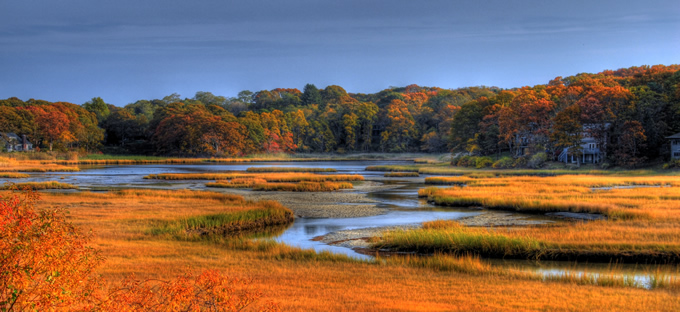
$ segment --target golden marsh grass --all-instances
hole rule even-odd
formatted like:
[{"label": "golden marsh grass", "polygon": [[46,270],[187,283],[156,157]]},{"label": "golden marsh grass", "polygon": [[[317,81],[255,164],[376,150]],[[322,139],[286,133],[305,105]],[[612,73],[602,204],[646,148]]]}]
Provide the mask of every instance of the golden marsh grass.
[{"label": "golden marsh grass", "polygon": [[384,177],[418,177],[420,176],[418,172],[389,172],[384,174]]},{"label": "golden marsh grass", "polygon": [[0,178],[26,178],[30,177],[30,175],[22,173],[10,172],[0,172]]},{"label": "golden marsh grass", "polygon": [[[491,209],[503,209],[530,212],[577,212],[602,214],[614,219],[667,220],[680,221],[680,177],[670,176],[617,177],[577,175],[575,176],[543,177],[507,177],[484,179],[474,179],[467,177],[433,177],[425,179],[427,183],[440,184],[462,184],[466,186],[455,186],[451,188],[436,190],[429,188],[420,191],[420,196],[427,195],[429,200],[439,205],[456,206],[481,206]],[[617,188],[633,186],[652,186],[643,188]]]},{"label": "golden marsh grass", "polygon": [[73,185],[67,183],[63,183],[55,181],[46,181],[44,182],[32,182],[12,183],[6,184],[0,187],[0,189],[9,190],[9,189],[24,190],[43,190],[66,189],[77,189],[77,187]]},{"label": "golden marsh grass", "polygon": [[[424,229],[422,233],[411,233],[396,245],[413,243],[412,248],[423,249],[444,245],[451,246],[455,240],[434,239],[438,236],[450,238],[457,235],[464,239],[476,240],[482,244],[487,240],[502,242],[502,247],[520,246],[527,257],[538,254],[548,258],[550,253],[568,255],[590,255],[600,261],[620,257],[631,259],[653,259],[657,262],[670,261],[675,263],[680,256],[680,176],[606,176],[572,175],[555,177],[501,177],[476,179],[469,177],[434,177],[426,179],[431,184],[457,184],[450,188],[427,187],[419,190],[419,195],[438,205],[457,206],[479,206],[487,208],[535,213],[560,212],[591,213],[604,215],[606,220],[582,222],[569,222],[537,227],[520,228],[506,231],[501,229],[496,230],[457,228],[444,231]],[[487,252],[490,256],[498,257],[502,250],[499,246],[497,253]],[[415,243],[417,236],[424,241]],[[524,243],[533,248],[524,248]]]},{"label": "golden marsh grass", "polygon": [[104,193],[42,194],[43,199],[37,204],[43,208],[62,207],[70,210],[69,219],[83,230],[95,229],[95,234],[92,246],[101,250],[107,260],[99,273],[111,280],[119,280],[134,272],[138,278],[165,278],[189,271],[199,272],[205,269],[216,269],[235,277],[252,279],[253,286],[263,291],[265,299],[279,303],[283,310],[302,311],[388,311],[401,310],[424,311],[496,311],[500,310],[531,311],[572,311],[576,310],[627,311],[676,310],[680,309],[677,293],[670,291],[657,291],[620,287],[598,287],[568,282],[547,282],[520,275],[499,273],[474,259],[439,258],[430,260],[406,260],[388,259],[384,262],[364,262],[326,253],[316,253],[265,241],[189,241],[148,234],[147,230],[162,221],[172,222],[190,217],[251,209],[252,204],[237,196],[211,192],[134,190]]}]

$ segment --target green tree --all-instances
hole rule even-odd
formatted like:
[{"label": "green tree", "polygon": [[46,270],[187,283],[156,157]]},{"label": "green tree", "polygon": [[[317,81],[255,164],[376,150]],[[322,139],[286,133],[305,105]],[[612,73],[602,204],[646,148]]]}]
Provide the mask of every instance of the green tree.
[{"label": "green tree", "polygon": [[309,124],[302,110],[297,110],[285,114],[285,119],[289,129],[293,136],[293,142],[297,145],[299,150],[304,150],[304,140],[309,128]]},{"label": "green tree", "polygon": [[220,106],[224,108],[228,108],[228,100],[223,96],[217,96],[209,92],[201,91],[197,91],[193,99],[199,101],[207,106],[211,105],[215,105]]},{"label": "green tree", "polygon": [[99,97],[95,97],[82,105],[86,110],[95,114],[99,125],[101,125],[103,121],[107,119],[110,113],[108,105]]},{"label": "green tree", "polygon": [[312,147],[314,151],[323,152],[329,152],[335,150],[336,142],[337,142],[328,124],[325,120],[312,120],[310,123],[310,133],[308,137],[309,141],[308,145]]},{"label": "green tree", "polygon": [[451,124],[450,141],[454,151],[461,151],[469,149],[467,145],[470,140],[475,138],[475,136],[480,130],[479,125],[483,118],[482,108],[477,101],[472,101],[462,105],[458,111],[454,115]]},{"label": "green tree", "polygon": [[640,155],[641,151],[646,147],[646,143],[647,137],[640,122],[634,120],[624,122],[621,130],[618,144],[616,144],[614,151],[614,156],[618,165],[630,168],[634,168],[646,160],[646,157]]},{"label": "green tree", "polygon": [[320,92],[318,88],[313,84],[307,84],[304,86],[302,98],[301,96],[302,105],[321,104],[322,102],[322,97]]},{"label": "green tree", "polygon": [[118,144],[122,147],[139,137],[143,137],[143,130],[138,122],[138,118],[127,109],[123,108],[118,108],[112,112],[106,122],[106,126],[108,139],[108,143],[113,143]]},{"label": "green tree", "polygon": [[646,86],[630,88],[633,95],[632,101],[636,111],[635,119],[640,122],[648,139],[646,140],[647,147],[642,153],[649,158],[653,158],[659,156],[663,151],[662,147],[666,141],[665,137],[668,132],[669,126],[666,121],[669,110],[669,103],[668,99],[664,94],[657,92]]}]

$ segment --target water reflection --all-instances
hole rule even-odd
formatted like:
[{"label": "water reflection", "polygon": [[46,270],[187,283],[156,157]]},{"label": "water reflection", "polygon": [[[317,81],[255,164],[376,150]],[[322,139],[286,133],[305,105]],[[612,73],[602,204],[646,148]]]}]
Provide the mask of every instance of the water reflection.
[{"label": "water reflection", "polygon": [[358,253],[351,249],[342,247],[332,246],[316,241],[311,240],[316,237],[325,235],[329,233],[338,231],[387,226],[414,225],[429,221],[444,219],[452,220],[479,214],[478,212],[448,211],[423,210],[409,211],[404,211],[394,210],[382,215],[353,218],[298,218],[291,227],[275,240],[293,246],[304,248],[312,248],[318,251],[326,250],[340,253],[362,259],[366,259],[370,257]]},{"label": "water reflection", "polygon": [[538,274],[548,280],[557,278],[576,279],[591,279],[596,282],[601,279],[614,280],[620,280],[623,284],[642,288],[651,289],[662,283],[667,283],[673,281],[677,282],[680,278],[680,272],[678,267],[673,265],[650,265],[628,264],[617,264],[613,265],[603,264],[582,264],[567,262],[545,261],[538,263],[534,263],[531,261],[514,261],[514,263],[506,266],[522,271]]},{"label": "water reflection", "polygon": [[[160,164],[126,165],[80,166],[81,172],[64,172],[30,173],[30,178],[20,179],[0,179],[0,183],[8,182],[37,182],[55,180],[65,183],[75,184],[81,187],[101,187],[154,186],[160,180],[144,180],[144,176],[152,174],[169,173],[199,173],[210,172],[243,171],[250,167],[296,167],[329,168],[336,169],[338,174],[361,174],[368,179],[382,177],[383,172],[370,172],[364,171],[366,166],[383,165],[397,165],[412,164],[412,162],[402,161],[321,161],[317,162],[263,162],[241,163],[216,163],[194,164]],[[164,184],[179,185],[188,185],[195,187],[202,186],[206,181],[179,181],[163,181]]]}]

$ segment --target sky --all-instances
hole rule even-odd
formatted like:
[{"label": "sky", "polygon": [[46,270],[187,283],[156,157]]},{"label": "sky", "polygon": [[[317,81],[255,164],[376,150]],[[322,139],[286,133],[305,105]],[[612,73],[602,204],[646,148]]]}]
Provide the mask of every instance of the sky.
[{"label": "sky", "polygon": [[469,1],[446,0],[390,1],[358,0],[337,1],[325,0],[200,0],[188,1],[166,0],[0,0],[0,99],[12,97],[82,104],[94,97],[100,97],[108,103],[121,106],[143,99],[156,99],[175,93],[191,98],[198,90],[231,97],[243,90],[255,91],[278,88],[302,88],[309,82],[320,88],[336,84],[353,93],[373,93],[390,87],[414,84],[451,89],[482,85],[509,88],[546,83],[556,77],[643,65],[680,64],[680,0],[614,1],[517,1],[513,0]]}]

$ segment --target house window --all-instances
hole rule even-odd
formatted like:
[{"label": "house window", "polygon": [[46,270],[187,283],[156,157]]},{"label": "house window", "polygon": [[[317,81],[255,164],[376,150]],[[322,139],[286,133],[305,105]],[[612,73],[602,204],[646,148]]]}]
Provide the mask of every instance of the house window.
[{"label": "house window", "polygon": [[680,158],[680,152],[674,152],[674,158]]}]

